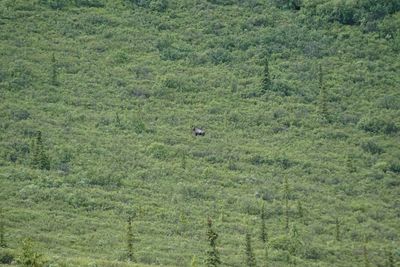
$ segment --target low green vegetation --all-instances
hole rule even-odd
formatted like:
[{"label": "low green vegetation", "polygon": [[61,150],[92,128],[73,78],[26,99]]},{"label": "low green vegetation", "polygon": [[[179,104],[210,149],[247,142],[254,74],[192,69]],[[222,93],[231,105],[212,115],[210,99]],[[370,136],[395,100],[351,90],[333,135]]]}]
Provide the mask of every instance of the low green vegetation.
[{"label": "low green vegetation", "polygon": [[[204,266],[398,266],[400,259],[400,2],[396,0],[376,1],[300,0],[38,0],[1,0],[0,8],[0,266]],[[194,136],[190,130],[195,126],[205,130],[205,136]]]}]

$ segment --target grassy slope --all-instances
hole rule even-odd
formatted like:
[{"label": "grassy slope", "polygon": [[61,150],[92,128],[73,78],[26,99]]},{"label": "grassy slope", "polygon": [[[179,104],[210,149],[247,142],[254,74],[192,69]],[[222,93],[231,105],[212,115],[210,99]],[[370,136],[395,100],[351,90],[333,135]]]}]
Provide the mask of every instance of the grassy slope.
[{"label": "grassy slope", "polygon": [[[267,228],[271,243],[270,256],[273,266],[288,266],[288,257],[284,248],[285,238],[282,192],[284,176],[288,177],[291,190],[290,210],[291,222],[298,230],[302,245],[289,258],[301,266],[357,266],[363,264],[363,240],[367,235],[370,260],[374,265],[386,261],[385,251],[399,246],[399,174],[389,168],[400,163],[399,134],[370,133],[361,129],[359,121],[374,118],[399,124],[399,58],[390,40],[378,37],[376,33],[362,33],[360,27],[330,24],[316,28],[305,25],[303,13],[279,10],[269,4],[253,7],[246,5],[214,5],[203,1],[174,3],[164,12],[126,7],[116,1],[101,8],[75,7],[53,10],[44,5],[5,1],[0,4],[1,15],[0,106],[1,146],[0,193],[8,245],[16,251],[22,238],[29,236],[35,240],[37,247],[53,261],[85,266],[97,260],[124,260],[126,217],[135,213],[135,256],[141,264],[187,266],[194,254],[201,261],[206,251],[205,221],[208,215],[214,218],[222,260],[229,266],[243,266],[244,233],[251,228],[256,254],[260,263],[264,250],[259,239],[259,211],[262,201],[255,193],[265,194],[268,217]],[[36,130],[42,130],[52,165],[50,172],[30,169],[27,149]],[[259,90],[263,67],[262,55],[266,49],[271,53],[270,68],[277,84],[289,91],[290,97],[271,92],[259,97],[250,97]],[[324,80],[329,92],[330,123],[323,123],[317,111],[318,86],[317,75],[318,63],[324,67]],[[57,59],[59,87],[50,84],[52,53]],[[190,125],[203,125],[207,131],[205,138],[194,138],[190,133]],[[335,217],[341,220],[342,241],[334,241]],[[364,149],[369,140],[384,151],[374,155]],[[297,208],[299,200],[305,211],[305,218],[299,218]],[[382,102],[389,99],[391,104],[385,109]],[[17,159],[14,164],[9,156],[15,154]],[[357,169],[349,173],[349,163]]]}]

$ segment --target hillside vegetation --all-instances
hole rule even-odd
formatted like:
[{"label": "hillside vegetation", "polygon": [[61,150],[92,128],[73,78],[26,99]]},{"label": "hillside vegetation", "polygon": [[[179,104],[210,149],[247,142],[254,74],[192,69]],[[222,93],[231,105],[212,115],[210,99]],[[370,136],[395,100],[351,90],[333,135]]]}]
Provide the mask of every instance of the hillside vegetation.
[{"label": "hillside vegetation", "polygon": [[[212,231],[218,234],[216,248],[223,266],[400,266],[400,2],[396,0],[375,1],[369,0],[246,0],[1,0],[0,5],[0,237],[0,262],[30,266],[206,266]],[[192,136],[192,126],[205,128],[205,136]],[[208,217],[213,227],[207,228]]]}]

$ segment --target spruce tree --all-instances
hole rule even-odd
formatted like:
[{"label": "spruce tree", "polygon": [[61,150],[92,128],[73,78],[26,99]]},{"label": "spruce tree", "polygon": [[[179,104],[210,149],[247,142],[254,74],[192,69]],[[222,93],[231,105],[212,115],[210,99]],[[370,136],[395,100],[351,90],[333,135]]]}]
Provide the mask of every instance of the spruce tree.
[{"label": "spruce tree", "polygon": [[264,262],[263,266],[265,267],[269,267],[269,249],[268,244],[265,244],[265,249],[264,258]]},{"label": "spruce tree", "polygon": [[271,90],[272,84],[271,77],[270,79],[269,64],[268,57],[269,56],[265,55],[264,62],[264,69],[262,83],[262,92],[264,93],[270,90]]},{"label": "spruce tree", "polygon": [[288,179],[289,178],[285,177],[284,182],[284,192],[285,210],[285,229],[288,234],[289,231],[289,186]]},{"label": "spruce tree", "polygon": [[31,165],[36,168],[44,170],[49,170],[50,168],[50,161],[45,151],[44,152],[44,148],[42,140],[42,135],[40,131],[39,132],[38,130],[36,139],[32,144],[32,156]]},{"label": "spruce tree", "polygon": [[260,215],[261,219],[261,223],[260,238],[264,244],[265,243],[266,243],[268,236],[267,238],[266,225],[265,219],[266,221],[265,206],[263,202]]},{"label": "spruce tree", "polygon": [[396,266],[394,264],[394,260],[393,253],[391,250],[387,252],[388,256],[387,265],[387,267],[392,267]]},{"label": "spruce tree", "polygon": [[212,228],[212,221],[209,217],[208,220],[207,224],[208,228],[207,233],[207,238],[210,246],[208,251],[207,251],[206,266],[212,267],[219,266],[221,263],[219,253],[216,247],[216,243],[218,236],[218,235]]},{"label": "spruce tree", "polygon": [[338,217],[336,217],[335,222],[335,236],[337,241],[340,241],[340,222]]},{"label": "spruce tree", "polygon": [[364,245],[363,244],[363,249],[364,265],[365,267],[369,267],[370,266],[369,255],[368,257],[367,243],[367,239],[365,238]]},{"label": "spruce tree", "polygon": [[133,240],[132,223],[132,217],[130,217],[128,218],[127,231],[127,239],[126,237],[127,243],[127,252],[128,260],[132,262],[134,261],[133,250]]},{"label": "spruce tree", "polygon": [[0,247],[4,247],[3,248],[7,247],[5,237],[5,226],[3,218],[4,218],[3,214],[3,210],[1,209],[0,209]]},{"label": "spruce tree", "polygon": [[321,115],[323,119],[327,119],[328,115],[328,108],[327,104],[328,100],[326,88],[324,84],[323,77],[322,67],[323,66],[319,65],[319,71],[318,75],[319,81],[319,91],[320,89],[319,96],[319,107],[320,115]]},{"label": "spruce tree", "polygon": [[246,266],[251,267],[255,267],[256,265],[256,260],[252,249],[251,240],[251,236],[249,232],[247,232],[246,235],[245,254],[246,252]]},{"label": "spruce tree", "polygon": [[52,69],[51,76],[51,81],[52,85],[57,86],[58,86],[58,73],[56,59],[54,54],[53,52],[51,62],[52,66],[51,64]]}]

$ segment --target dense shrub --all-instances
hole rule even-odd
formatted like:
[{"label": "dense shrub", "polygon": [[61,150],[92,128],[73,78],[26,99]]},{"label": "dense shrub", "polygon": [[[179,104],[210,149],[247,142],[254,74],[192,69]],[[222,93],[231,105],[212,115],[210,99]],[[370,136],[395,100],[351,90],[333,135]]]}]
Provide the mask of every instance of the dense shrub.
[{"label": "dense shrub", "polygon": [[303,2],[307,13],[316,16],[320,16],[331,22],[338,22],[347,25],[352,25],[365,23],[380,19],[389,14],[392,14],[400,10],[400,2],[396,0],[378,1],[371,0],[349,1],[341,0],[316,2],[308,0]]},{"label": "dense shrub", "polygon": [[363,150],[372,154],[380,154],[384,152],[384,149],[382,148],[377,144],[373,141],[371,140],[367,140],[369,141],[363,142],[361,143],[361,147]]},{"label": "dense shrub", "polygon": [[389,166],[389,170],[395,173],[400,173],[400,162],[392,162]]},{"label": "dense shrub", "polygon": [[12,251],[8,249],[2,248],[0,248],[0,264],[11,264],[14,260],[14,255]]},{"label": "dense shrub", "polygon": [[396,133],[399,131],[399,127],[392,121],[387,121],[383,119],[375,117],[369,118],[371,117],[364,117],[359,121],[358,126],[361,129],[367,132],[376,133],[382,133],[389,134]]}]

